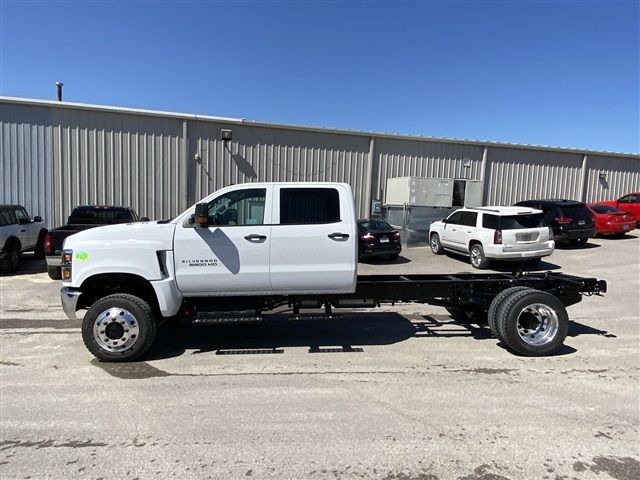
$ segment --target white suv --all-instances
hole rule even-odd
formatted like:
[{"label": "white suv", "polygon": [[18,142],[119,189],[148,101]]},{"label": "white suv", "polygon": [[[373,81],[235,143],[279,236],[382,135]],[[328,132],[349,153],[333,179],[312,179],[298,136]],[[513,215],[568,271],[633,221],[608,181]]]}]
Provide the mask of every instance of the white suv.
[{"label": "white suv", "polygon": [[545,224],[543,211],[525,207],[488,206],[490,207],[466,208],[455,211],[445,219],[430,224],[429,243],[434,254],[443,254],[445,250],[457,254],[468,255],[474,268],[483,269],[488,267],[491,259],[502,260],[528,260],[532,263],[538,263],[542,257],[553,254],[555,246],[552,230]]}]

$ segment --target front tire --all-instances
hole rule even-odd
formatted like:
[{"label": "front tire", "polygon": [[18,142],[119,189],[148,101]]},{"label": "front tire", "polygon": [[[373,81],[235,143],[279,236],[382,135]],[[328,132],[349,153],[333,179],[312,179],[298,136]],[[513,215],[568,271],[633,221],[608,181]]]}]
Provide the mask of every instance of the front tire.
[{"label": "front tire", "polygon": [[471,246],[469,252],[470,261],[472,266],[477,269],[485,269],[489,267],[490,261],[485,257],[484,250],[481,244],[477,243]]},{"label": "front tire", "polygon": [[82,329],[82,335],[86,348],[99,360],[107,362],[125,362],[134,360],[144,354],[150,347],[155,339],[156,331],[156,318],[149,304],[140,298],[129,294],[114,294],[103,298],[95,302],[89,309],[83,320]]},{"label": "front tire", "polygon": [[525,356],[544,356],[553,354],[562,346],[568,331],[568,315],[565,307],[559,299],[549,293],[532,289],[526,289],[521,291],[512,292],[498,310],[495,320],[501,338],[511,350],[517,354]]},{"label": "front tire", "polygon": [[432,233],[430,237],[430,246],[433,253],[437,255],[441,255],[444,254],[444,249],[441,243],[439,235],[436,233]]},{"label": "front tire", "polygon": [[6,248],[7,252],[6,256],[2,261],[2,270],[5,270],[9,273],[15,273],[19,269],[21,253],[18,245],[14,243],[10,246]]}]

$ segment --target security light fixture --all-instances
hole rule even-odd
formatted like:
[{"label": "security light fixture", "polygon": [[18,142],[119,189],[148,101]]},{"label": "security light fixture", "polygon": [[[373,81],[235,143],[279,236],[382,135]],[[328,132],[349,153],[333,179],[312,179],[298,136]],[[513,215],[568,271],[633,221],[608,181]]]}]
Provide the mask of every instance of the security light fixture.
[{"label": "security light fixture", "polygon": [[471,159],[469,158],[464,158],[463,161],[463,165],[462,163],[463,168],[470,168],[471,166]]},{"label": "security light fixture", "polygon": [[221,137],[220,137],[223,142],[227,142],[232,140],[232,130],[228,129],[221,129]]}]

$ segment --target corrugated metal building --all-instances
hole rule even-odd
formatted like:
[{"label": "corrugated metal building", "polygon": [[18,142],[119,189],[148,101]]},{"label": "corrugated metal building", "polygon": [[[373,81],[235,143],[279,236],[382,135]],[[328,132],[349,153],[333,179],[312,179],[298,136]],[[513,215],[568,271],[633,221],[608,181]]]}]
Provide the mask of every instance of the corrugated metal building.
[{"label": "corrugated metal building", "polygon": [[[0,97],[0,203],[24,204],[31,214],[44,216],[49,226],[62,224],[74,206],[81,204],[116,204],[132,206],[141,215],[156,219],[172,217],[211,192],[230,184],[255,181],[342,181],[352,185],[360,217],[369,215],[372,198],[383,199],[387,178],[405,176],[457,178],[484,180],[484,204],[510,204],[526,198],[553,197],[593,201],[620,196],[627,192],[640,190],[640,155],[474,141],[433,138],[267,124],[238,119],[6,97]],[[233,140],[229,142],[220,141],[221,129],[232,129]]]}]

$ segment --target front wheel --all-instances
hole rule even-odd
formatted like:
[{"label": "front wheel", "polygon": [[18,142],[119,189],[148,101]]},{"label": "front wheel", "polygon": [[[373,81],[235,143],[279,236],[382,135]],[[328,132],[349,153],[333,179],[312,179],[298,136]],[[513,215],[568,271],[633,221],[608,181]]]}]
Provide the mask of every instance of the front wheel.
[{"label": "front wheel", "polygon": [[103,298],[95,302],[89,309],[83,320],[82,329],[82,335],[86,348],[99,360],[109,362],[121,362],[132,361],[146,352],[153,343],[156,332],[156,321],[155,316],[149,304],[140,298],[129,294],[114,294]]},{"label": "front wheel", "polygon": [[488,268],[490,261],[485,257],[484,250],[481,244],[475,244],[471,246],[469,253],[471,263],[474,268],[479,269],[484,269]]},{"label": "front wheel", "polygon": [[11,273],[15,273],[18,269],[20,264],[20,260],[21,254],[20,249],[17,245],[13,244],[7,248],[7,252],[5,257],[2,262],[3,263],[2,268]]},{"label": "front wheel", "polygon": [[444,253],[444,249],[442,246],[439,235],[436,233],[432,233],[430,237],[430,246],[433,253],[437,255],[441,255]]},{"label": "front wheel", "polygon": [[498,310],[495,320],[501,339],[506,343],[509,348],[517,354],[525,356],[543,356],[553,354],[561,347],[568,332],[568,315],[565,307],[558,298],[546,292],[530,289],[526,289],[519,291],[512,291]]}]

